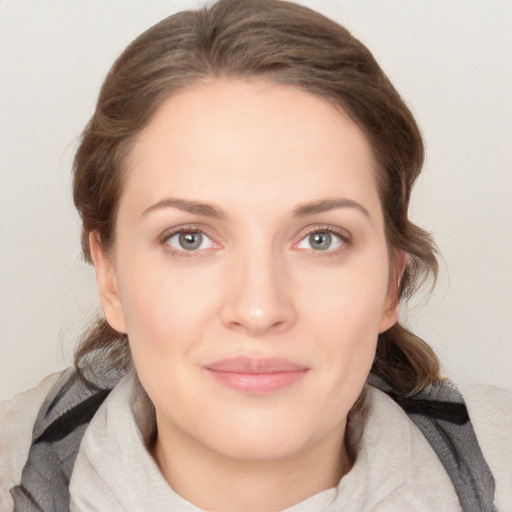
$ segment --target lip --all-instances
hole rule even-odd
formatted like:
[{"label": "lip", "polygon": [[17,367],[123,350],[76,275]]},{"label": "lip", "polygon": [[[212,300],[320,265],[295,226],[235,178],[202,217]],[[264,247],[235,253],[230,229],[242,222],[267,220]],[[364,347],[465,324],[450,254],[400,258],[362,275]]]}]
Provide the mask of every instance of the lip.
[{"label": "lip", "polygon": [[303,378],[309,370],[309,368],[289,360],[280,358],[255,358],[240,356],[217,361],[203,367],[211,377],[221,384],[229,388],[248,393],[258,394],[275,392],[290,386]]}]

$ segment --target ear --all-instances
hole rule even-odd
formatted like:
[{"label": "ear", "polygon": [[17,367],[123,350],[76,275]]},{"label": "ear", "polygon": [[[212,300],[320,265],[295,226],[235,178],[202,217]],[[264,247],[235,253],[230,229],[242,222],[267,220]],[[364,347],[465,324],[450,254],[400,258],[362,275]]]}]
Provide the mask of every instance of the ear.
[{"label": "ear", "polygon": [[119,293],[114,264],[102,245],[99,235],[95,230],[89,234],[89,241],[90,251],[95,270],[99,294],[102,308],[106,319],[108,323],[112,328],[121,333],[127,333],[124,313]]},{"label": "ear", "polygon": [[394,325],[399,320],[400,289],[400,285],[407,261],[407,253],[402,250],[396,250],[392,263],[393,267],[390,272],[387,295],[384,305],[381,320],[379,327],[379,333],[382,333]]}]

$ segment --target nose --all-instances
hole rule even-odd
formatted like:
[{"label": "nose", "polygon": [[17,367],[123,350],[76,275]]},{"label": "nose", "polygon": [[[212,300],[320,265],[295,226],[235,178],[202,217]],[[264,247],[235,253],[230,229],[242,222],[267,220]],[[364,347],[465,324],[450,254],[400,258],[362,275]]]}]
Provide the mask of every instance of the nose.
[{"label": "nose", "polygon": [[260,250],[242,258],[230,267],[221,314],[221,321],[228,328],[242,331],[251,336],[256,337],[268,334],[286,332],[296,321],[297,316],[293,298],[293,290],[283,263],[268,250],[264,252]]}]

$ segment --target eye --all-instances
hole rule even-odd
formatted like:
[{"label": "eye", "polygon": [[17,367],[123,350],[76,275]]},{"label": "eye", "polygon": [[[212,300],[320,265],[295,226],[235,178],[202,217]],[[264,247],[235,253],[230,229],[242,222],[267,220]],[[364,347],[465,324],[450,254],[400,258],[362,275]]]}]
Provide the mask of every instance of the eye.
[{"label": "eye", "polygon": [[307,249],[317,251],[332,251],[342,246],[347,243],[346,238],[341,235],[339,235],[330,230],[324,229],[311,232],[304,237],[297,245],[298,248],[303,249]]},{"label": "eye", "polygon": [[210,248],[214,246],[213,242],[207,235],[200,231],[181,230],[165,238],[164,243],[176,250],[191,252]]}]

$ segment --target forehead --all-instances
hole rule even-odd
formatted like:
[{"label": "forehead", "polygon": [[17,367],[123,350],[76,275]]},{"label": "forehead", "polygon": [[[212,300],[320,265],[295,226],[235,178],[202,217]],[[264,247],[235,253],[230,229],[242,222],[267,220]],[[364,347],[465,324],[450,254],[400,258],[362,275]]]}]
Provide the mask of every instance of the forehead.
[{"label": "forehead", "polygon": [[145,203],[159,200],[163,194],[218,201],[236,196],[259,196],[267,202],[274,200],[281,204],[305,202],[331,195],[340,195],[355,200],[376,199],[375,164],[370,145],[365,135],[343,111],[322,98],[295,88],[264,81],[212,80],[188,88],[166,99],[157,110],[152,120],[138,138],[129,157],[125,193]]}]

